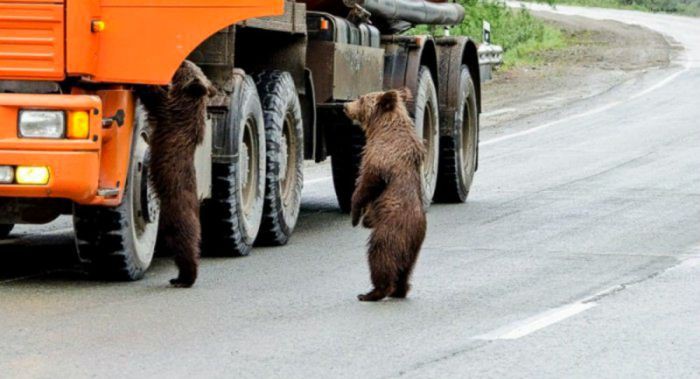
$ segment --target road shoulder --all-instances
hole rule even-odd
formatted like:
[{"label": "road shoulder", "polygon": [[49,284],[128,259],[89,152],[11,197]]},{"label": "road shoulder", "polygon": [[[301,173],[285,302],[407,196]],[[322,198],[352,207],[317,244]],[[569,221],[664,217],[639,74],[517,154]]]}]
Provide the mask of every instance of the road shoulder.
[{"label": "road shoulder", "polygon": [[564,16],[548,12],[532,11],[534,15],[562,31],[570,43],[565,48],[539,53],[541,64],[533,66],[523,66],[495,74],[494,79],[484,84],[483,99],[482,129],[501,128],[511,123],[525,118],[571,107],[578,103],[603,95],[621,85],[632,81],[647,73],[668,68],[678,51],[663,35],[642,27],[606,20],[596,20],[575,16]]}]

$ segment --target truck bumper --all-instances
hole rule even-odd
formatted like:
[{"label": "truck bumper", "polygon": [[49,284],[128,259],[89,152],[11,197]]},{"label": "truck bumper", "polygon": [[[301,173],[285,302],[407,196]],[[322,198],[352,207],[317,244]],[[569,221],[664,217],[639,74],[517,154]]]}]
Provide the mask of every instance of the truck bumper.
[{"label": "truck bumper", "polygon": [[[116,131],[102,128],[103,97],[108,97],[111,104],[128,103],[129,95],[127,100],[115,101],[114,91],[106,91],[113,93],[93,95],[44,95],[22,94],[0,94],[0,166],[9,166],[15,168],[20,166],[47,167],[49,171],[49,182],[44,185],[22,185],[15,182],[11,184],[0,184],[0,197],[23,198],[57,198],[68,199],[80,204],[107,205],[118,205],[121,200],[121,193],[116,196],[112,190],[109,197],[100,196],[100,187],[113,181],[118,189],[119,180],[110,177],[110,167],[100,167],[106,164],[113,164],[111,157],[104,157],[109,140],[117,140]],[[61,139],[34,139],[18,137],[18,113],[23,109],[78,111],[88,111],[90,123],[88,138],[79,140]],[[127,160],[130,144],[125,145]],[[128,130],[123,131],[130,133],[130,124]]]},{"label": "truck bumper", "polygon": [[0,197],[39,198],[65,198],[81,204],[90,204],[96,201],[99,178],[100,161],[98,152],[81,151],[73,152],[39,151],[24,151],[0,150],[0,166],[40,166],[49,168],[49,182],[45,185],[0,185]]}]

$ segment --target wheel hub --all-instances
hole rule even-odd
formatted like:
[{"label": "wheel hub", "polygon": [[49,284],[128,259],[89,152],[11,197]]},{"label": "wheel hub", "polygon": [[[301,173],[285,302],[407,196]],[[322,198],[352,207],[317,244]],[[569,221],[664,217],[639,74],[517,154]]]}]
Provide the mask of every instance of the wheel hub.
[{"label": "wheel hub", "polygon": [[289,157],[288,156],[289,148],[287,139],[285,134],[283,135],[281,140],[280,147],[280,159],[279,176],[281,181],[283,182],[286,180],[288,167],[288,161]]},{"label": "wheel hub", "polygon": [[258,188],[260,181],[260,162],[257,154],[260,144],[256,135],[256,120],[252,119],[246,121],[243,133],[240,149],[240,162],[239,167],[240,185],[240,196],[243,214],[247,217],[257,211],[256,205],[256,199],[260,196]]},{"label": "wheel hub", "polygon": [[430,182],[434,175],[436,175],[435,166],[434,162],[437,158],[435,155],[435,145],[437,142],[435,136],[435,127],[433,123],[432,115],[433,111],[431,106],[427,105],[424,112],[423,131],[423,140],[427,153],[426,158],[423,164],[423,170],[426,182]]},{"label": "wheel hub", "polygon": [[476,163],[476,152],[477,138],[476,131],[477,125],[474,124],[472,113],[474,110],[470,109],[468,97],[463,108],[462,130],[460,151],[462,162],[462,169],[464,181],[471,175]]},{"label": "wheel hub", "polygon": [[140,175],[140,179],[137,188],[140,189],[140,207],[138,213],[148,225],[158,219],[159,205],[157,195],[149,180],[150,170],[150,148],[144,154],[143,159],[138,162],[138,170]]},{"label": "wheel hub", "polygon": [[249,164],[250,166],[250,160],[249,149],[247,144],[243,143],[241,147],[240,158],[240,173],[242,180],[242,187],[244,188],[248,186],[249,180],[250,169]]},{"label": "wheel hub", "polygon": [[150,181],[149,172],[151,157],[148,134],[144,130],[135,140],[133,158],[136,164],[132,164],[130,177],[131,181],[130,188],[131,206],[130,215],[131,233],[133,233],[132,249],[140,261],[145,265],[149,264],[153,256],[158,229],[160,206],[156,191]]}]

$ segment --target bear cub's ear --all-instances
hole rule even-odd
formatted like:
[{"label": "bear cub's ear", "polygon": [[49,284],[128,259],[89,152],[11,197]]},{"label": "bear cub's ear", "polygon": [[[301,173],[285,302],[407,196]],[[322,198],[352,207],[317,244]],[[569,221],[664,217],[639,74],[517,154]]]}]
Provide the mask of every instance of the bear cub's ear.
[{"label": "bear cub's ear", "polygon": [[199,67],[191,61],[185,60],[176,72],[172,81],[172,84],[176,93],[184,94],[196,98],[201,98],[205,96],[212,96],[216,94],[216,91],[213,85]]},{"label": "bear cub's ear", "polygon": [[213,97],[216,93],[216,89],[210,83],[206,78],[195,78],[188,83],[187,83],[184,89],[187,93],[194,97],[198,98],[207,96],[208,97]]},{"label": "bear cub's ear", "polygon": [[400,97],[399,92],[395,90],[391,90],[386,92],[382,94],[378,102],[378,108],[385,112],[389,112],[394,110],[398,102]]}]

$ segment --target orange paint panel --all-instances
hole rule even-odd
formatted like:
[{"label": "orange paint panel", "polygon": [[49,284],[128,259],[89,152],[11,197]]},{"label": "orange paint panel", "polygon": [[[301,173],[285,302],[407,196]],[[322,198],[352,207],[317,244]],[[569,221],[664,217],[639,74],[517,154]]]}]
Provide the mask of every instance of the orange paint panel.
[{"label": "orange paint panel", "polygon": [[[24,94],[0,94],[0,165],[50,166],[51,177],[48,185],[40,186],[0,185],[0,197],[43,197],[66,198],[82,204],[118,205],[120,198],[107,199],[97,196],[100,180],[102,153],[102,139],[96,133],[101,132],[102,112],[102,102],[100,97],[92,95],[46,95]],[[18,113],[20,109],[33,109],[64,110],[68,112],[72,110],[81,110],[88,111],[90,115],[90,127],[91,135],[97,135],[97,139],[78,140],[56,139],[37,139],[19,138],[17,132]]]},{"label": "orange paint panel", "polygon": [[63,4],[65,0],[2,0],[0,2],[5,3],[30,3],[59,4]]},{"label": "orange paint panel", "polygon": [[101,165],[99,183],[99,188],[119,188],[121,194],[111,200],[117,204],[121,203],[129,165],[131,153],[134,110],[134,96],[132,92],[127,90],[104,90],[97,93],[103,101],[104,117],[110,117],[116,114],[118,110],[123,110],[126,116],[124,124],[120,127],[114,123],[111,128],[103,129],[102,138]]},{"label": "orange paint panel", "polygon": [[[66,74],[100,82],[148,84],[164,84],[168,82],[181,62],[200,44],[210,36],[225,27],[250,18],[281,15],[285,8],[282,0],[36,0],[0,0],[0,79],[62,80]],[[92,22],[97,20],[105,21],[106,30],[96,33],[91,31]],[[67,18],[64,27],[64,13]]]},{"label": "orange paint panel", "polygon": [[[98,34],[98,42],[96,66],[92,73],[92,80],[101,82],[152,84],[167,84],[183,60],[198,46],[210,36],[228,26],[246,19],[283,14],[283,0],[180,0],[153,0],[149,1],[133,0],[103,0],[100,17],[105,23],[106,29]],[[88,57],[79,58],[85,52],[77,38],[75,43],[69,43],[68,57],[70,62],[76,62],[74,66],[70,65],[69,73],[73,74],[73,68],[78,67],[82,72],[92,64],[85,61]],[[89,29],[90,19],[73,19],[74,14],[69,14],[69,24],[82,25]]]},{"label": "orange paint panel", "polygon": [[0,185],[0,197],[28,197],[41,198],[45,197],[70,199],[79,203],[88,204],[95,201],[98,181],[99,165],[99,154],[95,152],[66,152],[44,151],[40,153],[34,152],[0,150],[0,164],[7,165],[48,166],[50,170],[49,184],[40,186],[24,185]]},{"label": "orange paint panel", "polygon": [[284,3],[280,0],[102,0],[101,4],[106,7],[127,7],[150,8],[182,8],[186,7],[205,8],[234,8],[257,7],[268,7]]},{"label": "orange paint panel", "polygon": [[60,80],[64,78],[64,13],[62,4],[17,3],[0,2],[0,78],[5,79],[48,80]]},{"label": "orange paint panel", "polygon": [[31,109],[64,109],[69,110],[100,109],[102,103],[99,97],[92,95],[53,95],[31,94],[0,94],[0,107],[15,107]]},{"label": "orange paint panel", "polygon": [[[48,186],[29,188],[25,186],[0,186],[0,196],[41,197],[58,197],[70,199],[82,204],[115,206],[121,204],[131,151],[134,109],[134,96],[132,91],[118,88],[98,91],[94,94],[85,94],[77,90],[73,95],[0,94],[0,165],[49,165],[52,170],[52,179]],[[17,131],[18,112],[22,109],[60,110],[68,112],[78,110],[88,111],[90,116],[90,137],[84,140],[19,138]],[[121,127],[115,124],[108,128],[102,128],[102,118],[114,116],[121,109],[126,114],[125,121]],[[105,198],[97,196],[97,188],[120,188],[119,196]]]},{"label": "orange paint panel", "polygon": [[13,149],[31,151],[49,150],[60,151],[66,151],[87,150],[96,151],[100,149],[99,141],[85,140],[28,139],[24,138],[18,138],[17,124],[19,110],[24,109],[51,110],[83,110],[90,111],[91,117],[91,125],[98,126],[101,121],[101,116],[94,114],[94,110],[100,111],[102,106],[100,98],[96,96],[86,95],[77,96],[71,95],[7,94],[0,94],[0,149]]},{"label": "orange paint panel", "polygon": [[99,0],[74,0],[68,2],[66,6],[66,33],[68,37],[66,39],[66,65],[67,63],[66,71],[73,76],[90,76],[95,73],[97,66],[99,39],[100,33],[93,33],[91,29],[91,24],[93,20],[99,20],[101,17],[101,9]]}]

